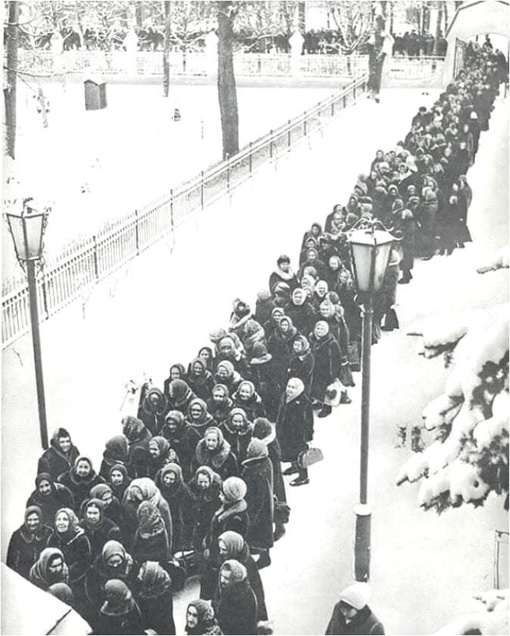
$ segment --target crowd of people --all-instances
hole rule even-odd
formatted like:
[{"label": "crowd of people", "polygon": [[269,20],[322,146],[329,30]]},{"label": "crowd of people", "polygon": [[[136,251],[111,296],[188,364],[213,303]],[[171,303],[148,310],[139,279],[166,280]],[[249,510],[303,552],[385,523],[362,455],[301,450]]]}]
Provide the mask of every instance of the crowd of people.
[{"label": "crowd of people", "polygon": [[[496,54],[486,46],[473,49],[462,72],[430,108],[420,108],[405,139],[391,152],[378,151],[367,175],[360,175],[346,206],[336,204],[323,225],[315,222],[303,237],[298,266],[293,270],[289,256],[280,256],[265,288],[258,292],[255,307],[236,298],[228,324],[211,332],[209,342],[188,365],[173,363],[161,389],[148,382],[142,389],[137,414],[124,416],[120,433],[106,441],[100,469],[74,445],[70,431],[59,427],[39,460],[34,490],[27,499],[24,522],[11,536],[6,563],[26,579],[77,609],[97,634],[176,633],[172,599],[181,573],[200,575],[200,598],[188,604],[186,615],[186,634],[270,634],[263,584],[258,570],[270,565],[273,545],[283,537],[291,515],[285,487],[301,487],[310,483],[309,467],[313,462],[314,410],[318,418],[327,418],[335,407],[350,404],[348,390],[360,366],[361,312],[354,283],[348,239],[350,230],[380,222],[396,236],[382,288],[375,298],[373,342],[378,340],[390,321],[398,283],[409,283],[415,255],[427,259],[438,253],[449,254],[470,239],[466,218],[472,195],[465,176],[476,155],[481,131],[487,130],[495,96],[506,77]],[[327,634],[385,633],[367,606],[367,587],[348,588],[333,612]]]}]

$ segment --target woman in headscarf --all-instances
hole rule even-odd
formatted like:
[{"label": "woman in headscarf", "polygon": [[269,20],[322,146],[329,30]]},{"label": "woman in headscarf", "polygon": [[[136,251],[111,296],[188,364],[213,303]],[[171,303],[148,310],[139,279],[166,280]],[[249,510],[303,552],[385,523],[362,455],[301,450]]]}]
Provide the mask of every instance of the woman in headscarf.
[{"label": "woman in headscarf", "polygon": [[315,317],[314,309],[308,301],[306,292],[301,288],[296,288],[293,292],[291,302],[285,306],[285,315],[289,317],[296,328],[300,333],[309,333],[313,326]]},{"label": "woman in headscarf", "polygon": [[102,552],[102,550],[107,541],[112,540],[122,541],[121,533],[119,527],[104,514],[104,504],[100,499],[92,498],[83,505],[83,514],[80,525],[89,541],[92,559]]},{"label": "woman in headscarf", "polygon": [[284,386],[286,373],[291,355],[293,343],[298,334],[297,330],[294,326],[291,319],[287,316],[283,316],[278,324],[278,328],[274,334],[268,339],[268,348],[273,358],[274,364],[274,368],[279,385]]},{"label": "woman in headscarf", "polygon": [[225,438],[229,443],[238,463],[241,463],[245,458],[247,449],[252,436],[253,425],[248,419],[245,411],[241,408],[236,407],[231,410],[228,420],[220,428]]},{"label": "woman in headscarf", "polygon": [[323,232],[322,227],[320,223],[314,222],[311,226],[310,230],[308,230],[304,233],[301,248],[301,252],[305,248],[308,238],[312,238],[318,243]]},{"label": "woman in headscarf", "polygon": [[120,464],[116,464],[109,470],[108,483],[112,490],[113,495],[121,502],[125,491],[131,482],[131,479],[128,474],[126,466]]},{"label": "woman in headscarf", "polygon": [[299,335],[294,339],[293,346],[293,350],[290,359],[286,377],[287,380],[292,377],[301,379],[304,384],[306,396],[310,396],[314,370],[315,362],[308,339],[304,335]]},{"label": "woman in headscarf", "polygon": [[103,479],[107,480],[111,469],[116,464],[121,464],[126,465],[128,460],[129,443],[127,439],[124,435],[115,435],[106,442],[99,474]]},{"label": "woman in headscarf", "polygon": [[[281,460],[281,450],[279,442],[276,435],[276,428],[267,418],[257,418],[254,423],[253,436],[254,439],[259,439],[266,444],[268,451],[268,455],[272,465],[273,481],[273,487],[275,498],[275,509],[286,504],[286,496],[285,485],[282,473]],[[288,520],[285,521],[275,510],[274,519],[275,526],[274,539],[276,541],[280,539],[285,533],[285,529],[284,525]]]},{"label": "woman in headscarf", "polygon": [[103,547],[101,554],[97,555],[92,564],[86,576],[85,587],[88,604],[92,606],[92,610],[98,610],[104,601],[104,591],[105,585],[108,580],[117,579],[125,581],[130,587],[135,579],[136,571],[133,559],[120,542],[113,540],[109,540]]},{"label": "woman in headscarf", "polygon": [[152,387],[147,390],[146,394],[141,403],[138,412],[138,416],[152,435],[154,436],[158,435],[164,422],[164,417],[168,410],[167,400],[163,392],[158,387]]},{"label": "woman in headscarf", "polygon": [[[105,484],[99,484],[92,488],[90,492],[90,499],[97,499],[101,501],[103,505],[103,512],[105,517],[112,521],[114,525],[120,528],[121,536],[124,537],[126,529],[126,515],[118,497],[114,495],[112,487],[107,483]],[[82,510],[86,506],[89,500],[86,500],[82,506]]]},{"label": "woman in headscarf", "polygon": [[[328,291],[336,291],[338,294],[338,289],[340,285],[339,277],[342,270],[342,262],[339,256],[335,255],[331,255],[328,260],[327,265],[327,269],[326,273],[325,280],[328,286]],[[309,333],[312,327],[311,325],[309,329],[303,333]]]},{"label": "woman in headscarf", "polygon": [[48,540],[48,547],[58,548],[62,553],[69,572],[69,584],[75,596],[76,603],[81,607],[85,605],[85,577],[92,561],[90,543],[84,531],[79,525],[78,516],[70,509],[65,508],[58,511],[55,518],[54,529]]},{"label": "woman in headscarf", "polygon": [[105,586],[105,601],[100,609],[100,615],[94,630],[98,634],[133,635],[143,634],[143,629],[140,611],[138,605],[134,600],[131,591],[124,582],[116,579],[112,579],[107,582]]},{"label": "woman in headscarf", "polygon": [[223,633],[215,617],[213,608],[209,602],[201,599],[189,602],[186,615],[186,624],[185,631],[188,636],[208,635],[222,635]]},{"label": "woman in headscarf", "polygon": [[169,386],[168,411],[177,410],[181,412],[185,415],[192,400],[196,399],[196,396],[185,380],[173,380]]},{"label": "woman in headscarf", "polygon": [[180,461],[176,452],[171,446],[168,440],[164,437],[160,436],[156,436],[151,439],[149,443],[149,447],[150,459],[148,471],[148,477],[154,480],[156,473],[166,464],[172,462],[178,462]]},{"label": "woman in headscarf", "polygon": [[276,433],[281,449],[282,462],[291,462],[290,467],[283,471],[284,475],[298,474],[297,478],[290,483],[295,487],[309,483],[308,470],[298,464],[298,459],[301,453],[307,450],[309,441],[313,440],[313,413],[310,402],[304,392],[304,384],[299,378],[290,378],[282,399],[276,425]]},{"label": "woman in headscarf", "polygon": [[243,479],[236,477],[231,477],[223,482],[220,494],[221,506],[213,515],[209,530],[204,540],[204,555],[205,569],[202,576],[200,598],[209,599],[213,596],[217,581],[219,564],[219,549],[218,538],[224,531],[231,530],[237,532],[244,537],[248,535],[250,521],[247,509],[247,504],[244,498],[247,491],[246,485]]},{"label": "woman in headscarf", "polygon": [[260,440],[253,437],[248,448],[246,458],[242,464],[242,477],[246,484],[247,490],[245,497],[248,508],[248,513],[250,521],[248,533],[246,539],[254,552],[260,555],[256,566],[260,569],[271,564],[269,552],[274,543],[273,534],[274,501],[273,496],[273,473],[271,461],[268,456],[267,446]]},{"label": "woman in headscarf", "polygon": [[176,635],[176,630],[173,615],[173,608],[172,581],[165,569],[157,561],[146,561],[140,568],[137,579],[137,585],[135,589],[135,596],[141,613],[143,630],[152,630],[157,634]]},{"label": "woman in headscarf", "polygon": [[320,279],[323,279],[326,274],[326,267],[323,261],[320,260],[318,250],[315,248],[308,248],[306,254],[306,260],[304,260],[298,272],[298,277],[300,280],[307,266],[311,266],[315,268]]},{"label": "woman in headscarf", "polygon": [[255,312],[254,317],[257,322],[263,326],[270,319],[272,310],[274,309],[275,305],[272,299],[271,293],[268,289],[264,289],[257,292],[257,298]]},{"label": "woman in headscarf", "polygon": [[212,374],[214,367],[214,353],[212,349],[208,346],[204,346],[199,349],[197,357],[205,361],[208,372],[209,370]]},{"label": "woman in headscarf", "polygon": [[[320,305],[326,297],[328,293],[328,286],[325,280],[320,280],[316,283],[311,302],[316,317],[319,312]],[[316,319],[311,327],[315,324]]]},{"label": "woman in headscarf", "polygon": [[275,371],[275,366],[272,357],[265,344],[257,343],[253,349],[250,363],[252,370],[252,374],[253,382],[265,408],[268,417],[273,420],[275,419],[278,407],[281,390],[278,377]]},{"label": "woman in headscarf", "polygon": [[35,482],[36,488],[31,494],[27,501],[26,506],[37,506],[41,511],[42,516],[41,519],[42,524],[47,525],[52,529],[56,512],[62,508],[70,508],[74,509],[75,505],[73,496],[69,489],[61,484],[54,482],[49,473],[42,473],[36,476]]},{"label": "woman in headscarf", "polygon": [[57,480],[60,475],[70,470],[79,454],[79,450],[72,442],[70,434],[65,428],[60,427],[54,433],[50,441],[50,447],[44,451],[38,463],[37,474],[44,473],[49,474],[53,481]]},{"label": "woman in headscarf", "polygon": [[132,481],[125,493],[122,504],[126,512],[127,517],[130,522],[132,531],[134,534],[138,520],[138,508],[141,503],[147,501],[157,507],[165,524],[168,542],[171,551],[173,544],[173,527],[171,515],[168,504],[152,480],[148,478],[139,478]]},{"label": "woman in headscarf", "polygon": [[237,297],[233,302],[233,310],[229,319],[228,332],[231,333],[236,333],[240,338],[242,329],[245,324],[251,316],[251,310],[248,304]]},{"label": "woman in headscarf", "polygon": [[230,445],[224,437],[220,428],[213,426],[208,428],[205,433],[204,438],[200,440],[196,448],[196,466],[209,466],[224,480],[231,476],[238,476],[238,464],[235,456],[231,451]]},{"label": "woman in headscarf", "polygon": [[219,352],[215,359],[216,369],[218,370],[220,363],[227,361],[231,363],[236,371],[244,378],[249,377],[249,372],[250,372],[246,357],[242,351],[237,347],[232,335],[222,338],[219,344]]},{"label": "woman in headscarf", "polygon": [[239,533],[231,531],[226,531],[220,535],[218,540],[220,564],[227,560],[234,559],[240,563],[246,568],[248,580],[257,600],[257,621],[267,621],[268,617],[265,599],[265,595],[262,581],[255,561],[251,555],[248,544],[245,540]]},{"label": "woman in headscarf", "polygon": [[64,556],[61,550],[53,547],[45,547],[42,551],[38,559],[31,568],[29,573],[29,577],[30,582],[45,591],[52,585],[56,583],[67,583],[69,578],[68,568],[65,562]]},{"label": "woman in headscarf", "polygon": [[198,357],[191,362],[188,374],[188,384],[192,392],[199,398],[207,402],[210,396],[215,383],[212,373],[208,370],[206,361],[202,358]]},{"label": "woman in headscarf", "polygon": [[277,265],[269,279],[269,289],[273,295],[274,293],[274,289],[278,283],[283,282],[289,285],[291,290],[298,286],[298,282],[296,276],[291,267],[290,258],[286,255],[281,255],[277,260]]},{"label": "woman in headscarf", "polygon": [[212,417],[207,411],[207,407],[205,402],[199,398],[195,398],[189,405],[186,423],[191,427],[193,444],[195,448],[198,443],[204,436],[206,430],[211,426],[215,426],[216,423]]},{"label": "woman in headscarf", "polygon": [[257,633],[257,600],[248,580],[246,568],[237,561],[230,559],[223,563],[220,570],[219,580],[213,602],[218,622],[224,634],[244,635]]},{"label": "woman in headscarf", "polygon": [[245,412],[248,419],[252,421],[257,417],[263,417],[267,414],[261,398],[256,391],[254,383],[248,380],[244,380],[239,386],[237,390],[232,397],[234,408],[242,408]]},{"label": "woman in headscarf", "polygon": [[315,362],[314,373],[311,392],[311,399],[323,407],[319,413],[318,417],[325,417],[330,414],[332,410],[331,406],[325,404],[327,388],[339,377],[342,356],[338,342],[330,332],[329,326],[327,322],[321,320],[316,323],[314,330],[309,339]]},{"label": "woman in headscarf", "polygon": [[133,543],[131,547],[131,553],[134,559],[140,563],[147,561],[157,561],[162,564],[167,563],[172,554],[164,521],[157,506],[148,501],[143,501],[139,506],[137,510],[138,524]]},{"label": "woman in headscarf", "polygon": [[218,426],[222,425],[228,418],[230,411],[233,407],[233,403],[229,396],[229,392],[226,386],[222,384],[216,384],[213,388],[211,396],[206,402],[207,410]]},{"label": "woman in headscarf", "polygon": [[263,325],[266,336],[266,342],[275,334],[278,329],[279,322],[285,313],[283,307],[275,306],[272,311],[269,320]]},{"label": "woman in headscarf", "polygon": [[177,363],[171,366],[169,370],[169,375],[164,381],[164,387],[163,391],[165,396],[168,400],[170,396],[169,388],[172,381],[177,379],[187,381],[187,376],[186,371],[184,365]]},{"label": "woman in headscarf", "polygon": [[215,375],[215,382],[218,384],[222,384],[226,386],[230,395],[234,394],[243,379],[239,373],[235,369],[233,364],[228,360],[224,360],[218,363]]},{"label": "woman in headscarf", "polygon": [[129,443],[127,470],[130,477],[135,478],[147,476],[150,458],[149,449],[149,445],[152,435],[140,419],[131,416],[127,416],[122,419],[123,432]]},{"label": "woman in headscarf", "polygon": [[191,549],[192,531],[192,521],[190,512],[192,503],[192,496],[189,488],[184,482],[181,467],[175,463],[168,463],[158,472],[155,478],[155,484],[159,489],[169,506],[172,519],[173,533],[173,553],[187,549]]},{"label": "woman in headscarf", "polygon": [[59,477],[58,482],[67,487],[73,496],[74,502],[74,509],[79,511],[82,503],[89,495],[91,488],[100,483],[105,483],[105,480],[96,473],[93,468],[92,461],[87,456],[78,456],[73,466],[68,472],[64,473]]},{"label": "woman in headscarf", "polygon": [[184,415],[179,411],[170,411],[165,418],[165,424],[162,432],[162,436],[169,441],[171,447],[177,454],[183,473],[184,480],[189,481],[191,474],[191,467],[194,457],[196,445],[196,434],[192,429],[185,421]]},{"label": "woman in headscarf", "polygon": [[191,546],[198,551],[202,551],[204,539],[210,528],[211,520],[215,513],[221,505],[220,495],[222,482],[221,478],[210,467],[204,466],[200,466],[197,470],[193,478],[189,483],[189,487],[192,497],[192,502],[189,510],[192,527]]},{"label": "woman in headscarf", "polygon": [[300,268],[305,261],[306,261],[307,257],[307,251],[312,248],[317,250],[319,253],[319,240],[312,236],[309,236],[304,243],[300,253],[299,262]]},{"label": "woman in headscarf", "polygon": [[28,579],[31,568],[35,564],[44,548],[46,547],[47,541],[52,532],[51,528],[43,524],[42,519],[42,512],[39,507],[33,505],[26,508],[24,516],[24,523],[11,536],[8,547],[6,561],[7,565],[23,577]]},{"label": "woman in headscarf", "polygon": [[436,193],[429,187],[425,187],[422,192],[423,200],[418,209],[418,219],[420,227],[420,235],[422,250],[424,254],[421,260],[429,260],[434,254],[435,245],[434,242],[434,233],[436,220],[436,216],[438,211],[438,202]]}]

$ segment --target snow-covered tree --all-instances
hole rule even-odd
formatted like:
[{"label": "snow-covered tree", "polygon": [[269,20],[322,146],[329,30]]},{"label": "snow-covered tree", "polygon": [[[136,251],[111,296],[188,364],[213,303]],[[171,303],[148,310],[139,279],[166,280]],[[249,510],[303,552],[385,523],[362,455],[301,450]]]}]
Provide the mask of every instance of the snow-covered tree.
[{"label": "snow-covered tree", "polygon": [[[397,484],[422,480],[417,501],[425,509],[434,509],[438,512],[467,503],[481,506],[491,492],[505,496],[505,507],[508,508],[509,408],[510,404],[508,380],[509,360],[509,328],[510,306],[506,303],[485,308],[430,317],[422,321],[409,330],[410,335],[420,335],[423,339],[423,355],[428,358],[444,355],[446,366],[452,368],[443,393],[426,406],[423,412],[422,427],[433,434],[435,441],[424,450],[411,456],[402,468],[397,478]],[[482,269],[486,271],[508,266],[508,259],[497,253]]]},{"label": "snow-covered tree", "polygon": [[509,634],[509,589],[503,590],[495,589],[484,593],[474,598],[484,606],[475,611],[459,616],[434,634],[434,636],[450,636],[470,633],[475,634],[490,635]]}]

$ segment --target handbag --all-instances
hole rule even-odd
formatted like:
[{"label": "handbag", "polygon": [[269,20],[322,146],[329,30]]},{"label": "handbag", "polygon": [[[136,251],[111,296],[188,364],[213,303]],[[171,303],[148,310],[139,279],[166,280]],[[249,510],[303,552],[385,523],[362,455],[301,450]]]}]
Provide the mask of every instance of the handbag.
[{"label": "handbag", "polygon": [[341,364],[339,373],[339,377],[340,381],[344,387],[354,387],[355,385],[350,367],[349,362],[346,362]]},{"label": "handbag", "polygon": [[291,508],[286,502],[278,501],[275,496],[274,501],[274,519],[275,523],[280,524],[285,524],[289,522]]},{"label": "handbag", "polygon": [[384,331],[391,331],[395,329],[399,329],[399,323],[397,315],[395,309],[391,308],[386,312],[383,321],[383,323],[380,328]]},{"label": "handbag", "polygon": [[300,453],[297,460],[298,466],[303,469],[306,469],[310,466],[324,459],[322,451],[318,448],[311,447]]},{"label": "handbag", "polygon": [[353,341],[348,344],[348,355],[347,355],[350,368],[351,372],[358,372],[361,370],[360,357],[360,343],[357,341]]},{"label": "handbag", "polygon": [[341,384],[339,379],[337,378],[334,382],[327,387],[326,392],[324,399],[324,404],[328,406],[335,407],[340,404],[341,394],[343,388]]}]

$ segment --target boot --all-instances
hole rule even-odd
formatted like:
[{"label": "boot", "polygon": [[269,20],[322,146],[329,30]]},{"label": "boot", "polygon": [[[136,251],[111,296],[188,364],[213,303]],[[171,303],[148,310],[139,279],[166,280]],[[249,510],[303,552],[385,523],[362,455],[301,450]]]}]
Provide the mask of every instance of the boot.
[{"label": "boot", "polygon": [[291,475],[296,474],[299,472],[299,468],[295,462],[292,462],[290,466],[286,470],[282,471],[283,476],[284,475]]},{"label": "boot", "polygon": [[264,568],[270,565],[271,563],[271,559],[269,555],[269,550],[265,550],[260,553],[259,559],[256,561],[257,569],[259,570]]},{"label": "boot", "polygon": [[290,482],[291,487],[292,486],[299,486],[309,484],[308,471],[307,469],[300,469],[299,474],[299,476],[294,480]]},{"label": "boot", "polygon": [[275,524],[275,530],[273,536],[273,538],[275,542],[277,541],[285,535],[286,531],[284,524],[276,523]]},{"label": "boot", "polygon": [[345,390],[341,392],[341,395],[340,404],[350,404],[352,401],[348,395],[347,390]]},{"label": "boot", "polygon": [[324,418],[330,415],[332,411],[332,407],[324,404],[321,410],[318,414],[318,418]]}]

